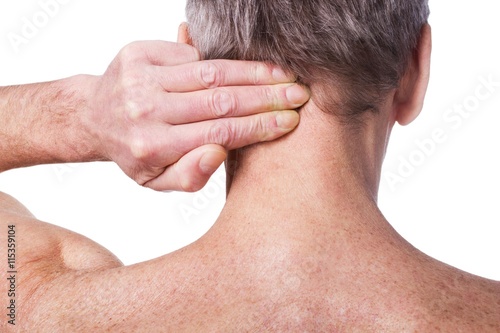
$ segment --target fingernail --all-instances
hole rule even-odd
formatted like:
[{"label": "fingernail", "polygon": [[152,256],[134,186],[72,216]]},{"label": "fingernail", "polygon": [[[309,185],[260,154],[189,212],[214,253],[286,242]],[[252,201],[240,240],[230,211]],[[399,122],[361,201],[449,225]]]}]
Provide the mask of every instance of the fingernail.
[{"label": "fingernail", "polygon": [[276,117],[277,126],[282,129],[286,130],[290,130],[295,128],[299,123],[300,117],[298,113],[294,111],[280,111]]},{"label": "fingernail", "polygon": [[202,157],[200,161],[199,166],[202,172],[208,175],[210,175],[214,173],[219,167],[225,159],[226,159],[227,155],[219,151],[212,150],[207,152],[202,156]]},{"label": "fingernail", "polygon": [[308,92],[304,88],[297,84],[294,84],[287,88],[286,92],[286,96],[289,101],[290,102],[297,106],[301,106],[302,105],[309,100],[310,96]]},{"label": "fingernail", "polygon": [[285,71],[278,67],[274,67],[272,71],[272,75],[274,80],[279,83],[293,82],[295,79],[293,75],[290,75],[285,72]]}]

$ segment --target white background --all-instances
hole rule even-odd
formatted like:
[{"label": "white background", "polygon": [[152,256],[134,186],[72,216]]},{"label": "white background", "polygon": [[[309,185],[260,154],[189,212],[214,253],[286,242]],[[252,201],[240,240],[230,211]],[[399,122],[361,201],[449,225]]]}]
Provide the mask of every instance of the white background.
[{"label": "white background", "polygon": [[[487,98],[474,105],[474,111],[459,124],[443,119],[448,110],[465,103],[473,103],[476,89],[481,86],[480,77],[500,83],[500,6],[497,1],[431,0],[434,47],[431,81],[426,104],[421,117],[408,127],[395,129],[384,167],[380,195],[380,205],[384,213],[398,231],[417,248],[442,261],[478,275],[500,280],[500,160],[499,156],[500,132],[500,86]],[[110,162],[61,166],[42,166],[0,173],[0,190],[18,198],[39,218],[83,234],[107,247],[127,264],[154,258],[186,245],[203,235],[213,224],[224,203],[223,172],[205,189],[195,194],[157,193],[139,187]],[[101,75],[122,46],[135,40],[161,39],[175,41],[178,25],[184,18],[184,1],[151,0],[127,1],[68,0],[44,22],[42,8],[38,0],[0,2],[0,86],[51,80],[82,73]],[[14,34],[21,36],[25,20],[38,22],[42,27],[22,44],[15,48],[9,39]],[[441,130],[447,140],[423,151],[415,143],[429,140],[435,130]],[[403,176],[400,183],[390,186],[387,177],[396,175]],[[401,170],[401,160],[413,161],[413,170]]]}]

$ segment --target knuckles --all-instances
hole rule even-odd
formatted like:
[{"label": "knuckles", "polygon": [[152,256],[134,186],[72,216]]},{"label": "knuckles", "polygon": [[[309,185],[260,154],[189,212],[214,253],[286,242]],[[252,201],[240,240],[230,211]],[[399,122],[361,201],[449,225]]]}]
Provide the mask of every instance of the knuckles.
[{"label": "knuckles", "polygon": [[224,71],[216,62],[212,61],[203,61],[205,62],[200,62],[200,66],[198,70],[198,74],[197,77],[199,77],[200,84],[207,89],[219,87],[223,85],[224,81]]},{"label": "knuckles", "polygon": [[147,143],[145,139],[140,137],[132,138],[129,144],[131,155],[136,159],[141,161],[145,160],[149,157],[151,153]]},{"label": "knuckles", "polygon": [[152,90],[148,88],[146,80],[135,72],[129,72],[123,74],[114,90],[115,94],[114,98],[118,103],[122,105],[122,109],[125,113],[125,118],[130,121],[135,122],[139,120],[149,118],[151,114],[156,110],[151,98]]},{"label": "knuckles", "polygon": [[119,62],[123,63],[127,63],[135,61],[135,60],[140,59],[144,56],[144,52],[143,48],[142,43],[138,42],[132,42],[123,47],[119,52],[116,58]]},{"label": "knuckles", "polygon": [[207,132],[206,137],[205,144],[217,144],[224,147],[230,147],[235,140],[233,136],[234,134],[232,129],[229,123],[221,121],[216,121],[210,126]]},{"label": "knuckles", "polygon": [[150,140],[146,135],[137,133],[131,133],[128,139],[126,144],[129,148],[131,156],[135,159],[140,162],[146,162],[150,160],[155,156],[156,152],[155,145],[152,140]]},{"label": "knuckles", "polygon": [[209,99],[208,104],[211,111],[215,118],[221,118],[234,116],[237,112],[237,100],[234,94],[227,90],[221,89],[213,89],[209,95]]},{"label": "knuckles", "polygon": [[134,123],[145,119],[150,118],[151,114],[154,113],[154,107],[152,104],[136,99],[124,99],[124,105],[125,115],[126,119]]}]

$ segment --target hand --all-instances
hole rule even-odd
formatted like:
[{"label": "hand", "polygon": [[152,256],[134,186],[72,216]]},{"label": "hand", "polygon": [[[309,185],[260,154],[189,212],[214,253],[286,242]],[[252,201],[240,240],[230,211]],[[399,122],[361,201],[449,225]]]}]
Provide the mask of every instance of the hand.
[{"label": "hand", "polygon": [[113,61],[104,75],[99,77],[86,120],[87,128],[98,142],[103,155],[116,162],[125,173],[141,185],[157,190],[197,191],[203,187],[227,156],[227,151],[262,141],[273,140],[293,130],[300,120],[296,111],[273,111],[297,109],[309,99],[307,92],[297,84],[292,83],[294,79],[276,67],[260,63],[224,60],[200,61],[199,53],[190,45],[156,41],[133,43],[125,47]]}]

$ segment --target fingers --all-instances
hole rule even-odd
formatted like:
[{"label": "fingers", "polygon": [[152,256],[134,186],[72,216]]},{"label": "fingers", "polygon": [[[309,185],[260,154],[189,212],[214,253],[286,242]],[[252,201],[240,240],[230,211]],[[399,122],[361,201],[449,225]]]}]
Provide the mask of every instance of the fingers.
[{"label": "fingers", "polygon": [[185,63],[177,66],[165,67],[157,67],[156,71],[164,90],[171,92],[187,92],[218,87],[229,86],[268,85],[282,83],[291,83],[295,81],[295,77],[285,74],[285,72],[276,66],[262,63],[246,61],[222,60],[211,60],[192,63]]},{"label": "fingers", "polygon": [[299,114],[294,111],[276,111],[245,117],[215,120],[183,125],[175,126],[171,128],[171,135],[179,139],[176,144],[176,148],[178,148],[180,153],[190,151],[197,147],[209,144],[215,144],[223,147],[227,150],[232,150],[256,143],[261,142],[274,140],[292,131],[299,124]]},{"label": "fingers", "polygon": [[[224,150],[232,150],[263,141],[268,141],[276,139],[292,131],[299,124],[299,114],[294,111],[282,111],[278,112],[270,112],[246,117],[215,120],[169,127],[167,136],[164,127],[159,127],[148,133],[149,139],[144,142],[140,141],[133,147],[135,158],[144,165],[153,166],[159,171],[153,177],[147,176],[145,181],[134,177],[141,185],[157,189],[161,188],[166,189],[185,190],[191,188],[196,188],[198,184],[202,184],[205,178],[181,173],[186,170],[204,170],[204,174],[211,174],[225,158],[225,151],[223,156],[201,159],[201,155],[206,152],[207,146],[211,147],[215,145]],[[156,177],[165,166],[169,166],[162,177]],[[198,165],[198,161],[203,161],[203,166]]]},{"label": "fingers", "polygon": [[163,41],[137,41],[125,46],[120,52],[120,57],[126,61],[152,64],[158,66],[175,66],[193,62],[197,62],[201,59],[198,50],[191,46],[186,44],[175,43]]},{"label": "fingers", "polygon": [[[160,100],[155,104],[159,106],[157,116],[163,121],[173,125],[185,124],[220,118],[239,117],[260,113],[279,110],[292,110],[298,108],[306,102],[309,98],[309,93],[302,87],[296,84],[277,84],[279,85],[265,86],[233,87],[213,89],[181,94],[177,93],[163,94],[159,96]],[[177,112],[170,112],[173,108]]]},{"label": "fingers", "polygon": [[[109,154],[116,162],[125,161],[120,165],[125,172],[142,185],[159,190],[195,191],[203,187],[211,175],[226,158],[226,150],[239,148],[259,142],[273,140],[287,134],[297,126],[299,119],[298,113],[293,111],[274,111],[297,109],[309,99],[309,92],[294,82],[295,78],[275,66],[256,62],[222,60],[200,61],[200,53],[190,45],[158,41],[145,41],[131,43],[123,49],[107,71],[111,88],[101,93],[109,103],[104,103],[124,116],[125,123],[115,124],[117,118],[110,117],[110,122],[119,130],[132,125],[133,131],[121,132],[123,140],[117,140],[123,151],[112,147]],[[118,84],[113,84],[113,80],[118,80]]]},{"label": "fingers", "polygon": [[183,156],[178,162],[170,166],[158,177],[144,184],[144,186],[160,191],[166,190],[173,191],[196,192],[204,187],[214,172],[217,170],[227,157],[227,153],[223,147],[216,145],[206,145],[201,147],[197,148]]}]

